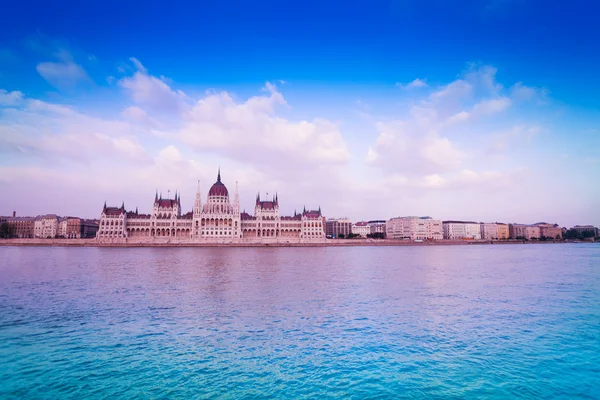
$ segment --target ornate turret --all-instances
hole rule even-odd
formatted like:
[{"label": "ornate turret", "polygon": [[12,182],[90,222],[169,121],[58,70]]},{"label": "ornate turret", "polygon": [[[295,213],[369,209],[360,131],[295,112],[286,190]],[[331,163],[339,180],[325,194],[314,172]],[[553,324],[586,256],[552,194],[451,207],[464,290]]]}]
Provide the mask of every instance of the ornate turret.
[{"label": "ornate turret", "polygon": [[201,204],[201,197],[200,186],[200,182],[198,179],[197,186],[197,191],[195,200],[194,205],[194,214],[195,216],[199,217],[202,209]]},{"label": "ornate turret", "polygon": [[234,200],[233,209],[234,207],[234,213],[238,214],[239,212],[239,194],[238,187],[238,183],[236,180],[236,186]]}]

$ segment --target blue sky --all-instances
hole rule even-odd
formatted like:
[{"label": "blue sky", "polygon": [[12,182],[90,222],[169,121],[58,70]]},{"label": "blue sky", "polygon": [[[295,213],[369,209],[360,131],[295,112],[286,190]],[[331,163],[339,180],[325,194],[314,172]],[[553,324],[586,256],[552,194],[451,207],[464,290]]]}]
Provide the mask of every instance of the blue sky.
[{"label": "blue sky", "polygon": [[283,210],[321,205],[326,215],[364,219],[387,218],[400,215],[431,215],[435,217],[530,222],[544,220],[564,225],[600,222],[599,202],[600,142],[600,33],[596,19],[600,6],[588,1],[473,0],[457,2],[437,1],[255,2],[227,1],[202,3],[126,2],[17,2],[7,5],[0,37],[0,183],[15,195],[0,200],[0,215],[16,209],[19,214],[55,213],[95,216],[104,200],[149,209],[154,190],[182,190],[184,207],[191,207],[197,178],[207,191],[219,164],[230,189],[239,180],[242,202],[250,209],[255,192],[279,192]]}]

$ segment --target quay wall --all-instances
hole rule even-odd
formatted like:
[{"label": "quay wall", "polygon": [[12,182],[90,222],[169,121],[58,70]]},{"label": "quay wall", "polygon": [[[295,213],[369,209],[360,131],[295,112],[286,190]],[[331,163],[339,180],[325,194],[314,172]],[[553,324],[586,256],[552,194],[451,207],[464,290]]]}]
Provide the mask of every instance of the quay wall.
[{"label": "quay wall", "polygon": [[0,246],[51,246],[74,247],[326,247],[335,246],[339,247],[358,246],[422,246],[455,245],[501,244],[558,243],[562,242],[550,241],[545,242],[516,240],[502,241],[478,240],[469,241],[463,240],[443,240],[424,242],[416,242],[404,240],[397,240],[385,239],[381,240],[347,239],[336,239],[317,242],[291,242],[287,243],[275,242],[263,242],[259,243],[245,242],[230,243],[226,242],[219,243],[209,242],[180,242],[158,241],[154,242],[124,241],[109,243],[98,242],[94,239],[0,239]]}]

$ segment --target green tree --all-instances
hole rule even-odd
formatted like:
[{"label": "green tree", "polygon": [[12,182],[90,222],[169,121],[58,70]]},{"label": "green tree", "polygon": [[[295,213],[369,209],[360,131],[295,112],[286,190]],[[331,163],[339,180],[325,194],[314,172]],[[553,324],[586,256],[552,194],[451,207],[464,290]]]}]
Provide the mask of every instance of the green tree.
[{"label": "green tree", "polygon": [[14,236],[14,229],[9,224],[5,222],[0,225],[0,238],[10,238]]}]

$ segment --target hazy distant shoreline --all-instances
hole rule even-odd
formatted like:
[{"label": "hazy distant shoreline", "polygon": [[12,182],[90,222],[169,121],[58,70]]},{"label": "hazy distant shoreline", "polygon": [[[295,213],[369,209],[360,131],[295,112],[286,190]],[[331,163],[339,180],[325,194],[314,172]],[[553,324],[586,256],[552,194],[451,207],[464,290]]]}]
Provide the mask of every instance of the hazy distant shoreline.
[{"label": "hazy distant shoreline", "polygon": [[45,246],[68,247],[342,247],[365,246],[436,246],[459,245],[482,245],[491,244],[498,245],[521,244],[534,244],[539,243],[543,244],[576,243],[582,243],[584,242],[564,241],[526,241],[518,240],[500,241],[478,240],[473,241],[459,240],[446,240],[426,242],[417,242],[405,240],[367,240],[345,239],[329,240],[324,243],[205,243],[100,243],[92,239],[4,239],[0,241],[0,246]]}]

